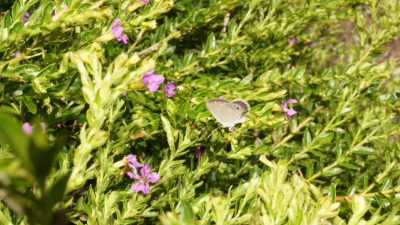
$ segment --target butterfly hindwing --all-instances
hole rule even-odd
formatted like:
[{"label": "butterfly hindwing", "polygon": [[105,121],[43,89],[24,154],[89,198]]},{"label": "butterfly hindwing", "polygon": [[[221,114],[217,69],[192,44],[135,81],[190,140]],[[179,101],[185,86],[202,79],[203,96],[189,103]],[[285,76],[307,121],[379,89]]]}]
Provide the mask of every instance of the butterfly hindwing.
[{"label": "butterfly hindwing", "polygon": [[234,124],[240,123],[246,121],[246,117],[243,115],[247,112],[249,108],[247,102],[246,102],[242,100],[238,100],[231,102],[225,101],[227,100],[217,99],[213,99],[206,102],[206,106],[219,123],[221,123],[223,127],[227,127],[232,128],[236,125]]}]

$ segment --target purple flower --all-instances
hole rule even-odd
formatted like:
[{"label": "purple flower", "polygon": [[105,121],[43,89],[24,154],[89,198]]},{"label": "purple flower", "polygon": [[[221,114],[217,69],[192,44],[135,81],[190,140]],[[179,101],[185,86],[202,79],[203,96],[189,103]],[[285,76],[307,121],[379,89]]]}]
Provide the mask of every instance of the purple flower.
[{"label": "purple flower", "polygon": [[30,16],[30,13],[29,12],[25,12],[23,15],[22,20],[25,25],[27,23]]},{"label": "purple flower", "polygon": [[147,4],[151,1],[149,0],[140,0],[140,2],[144,4]]},{"label": "purple flower", "polygon": [[25,134],[30,135],[31,135],[33,131],[33,127],[30,123],[26,122],[22,125],[22,129]]},{"label": "purple flower", "polygon": [[112,24],[111,28],[113,32],[114,36],[119,42],[124,42],[122,43],[127,44],[129,38],[128,37],[126,34],[123,34],[123,27],[119,26],[120,22],[121,24],[121,19],[119,18],[117,18]]},{"label": "purple flower", "polygon": [[172,82],[168,82],[164,87],[164,92],[169,98],[173,97],[176,93],[175,88],[176,90],[176,85]]},{"label": "purple flower", "polygon": [[137,159],[137,156],[132,154],[129,154],[129,155],[125,157],[125,159],[128,164],[131,168],[138,168],[143,167],[143,164],[140,164]]},{"label": "purple flower", "polygon": [[203,148],[201,146],[197,146],[199,147],[196,147],[195,152],[194,154],[196,159],[200,159],[200,158],[202,154]]},{"label": "purple flower", "polygon": [[297,37],[294,36],[294,37],[289,38],[288,41],[290,45],[293,45],[297,43]]},{"label": "purple flower", "polygon": [[155,172],[151,172],[151,170],[150,166],[147,162],[140,170],[141,175],[140,176],[136,173],[132,173],[128,176],[133,179],[137,179],[139,181],[133,184],[132,183],[131,191],[134,192],[140,192],[140,191],[144,194],[149,194],[150,192],[150,183],[156,183],[159,179],[159,174]]},{"label": "purple flower", "polygon": [[21,55],[20,51],[17,51],[11,55],[14,57],[19,57]]},{"label": "purple flower", "polygon": [[156,75],[154,74],[154,70],[152,70],[147,73],[144,74],[142,78],[142,81],[145,86],[147,86],[150,92],[154,92],[157,91],[161,83],[163,83],[165,79],[164,76],[160,75]]},{"label": "purple flower", "polygon": [[282,111],[285,112],[285,116],[290,120],[296,113],[297,115],[297,111],[296,111],[292,108],[288,107],[288,104],[293,104],[297,103],[297,100],[293,99],[289,99],[289,100],[283,102],[279,105]]}]

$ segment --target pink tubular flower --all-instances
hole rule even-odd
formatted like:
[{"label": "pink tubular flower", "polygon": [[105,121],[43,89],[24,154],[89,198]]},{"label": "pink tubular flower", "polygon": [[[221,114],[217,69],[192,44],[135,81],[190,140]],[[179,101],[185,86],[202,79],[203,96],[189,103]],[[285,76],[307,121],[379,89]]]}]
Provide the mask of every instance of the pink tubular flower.
[{"label": "pink tubular flower", "polygon": [[119,42],[124,42],[122,43],[127,44],[129,38],[128,37],[126,34],[123,34],[123,27],[119,26],[120,22],[121,24],[121,19],[119,18],[117,18],[112,24],[111,28],[113,32],[114,36]]},{"label": "pink tubular flower", "polygon": [[147,4],[151,1],[149,0],[140,0],[140,2],[144,4]]},{"label": "pink tubular flower", "polygon": [[21,55],[20,51],[17,51],[11,55],[14,57],[19,57]]},{"label": "pink tubular flower", "polygon": [[290,45],[293,45],[297,43],[297,37],[294,36],[294,37],[289,38],[288,41]]},{"label": "pink tubular flower", "polygon": [[220,96],[219,98],[218,96],[218,99],[225,100],[225,97],[224,96]]},{"label": "pink tubular flower", "polygon": [[33,127],[30,123],[26,122],[22,125],[22,128],[23,132],[27,135],[31,135],[33,131]]},{"label": "pink tubular flower", "polygon": [[197,146],[199,147],[196,147],[194,155],[196,159],[200,159],[200,158],[202,154],[202,152],[203,150],[201,146]]},{"label": "pink tubular flower", "polygon": [[23,15],[22,20],[25,25],[27,23],[30,16],[30,13],[29,12],[25,12]]},{"label": "pink tubular flower", "polygon": [[283,112],[285,112],[285,116],[290,120],[296,113],[297,115],[297,111],[296,111],[292,108],[288,107],[288,104],[293,104],[297,103],[297,100],[293,99],[288,99],[290,100],[285,101],[280,104],[280,107]]},{"label": "pink tubular flower", "polygon": [[176,85],[172,82],[168,82],[164,87],[164,92],[167,96],[168,97],[170,98],[174,96],[176,93],[175,88],[176,90]]},{"label": "pink tubular flower", "polygon": [[137,159],[137,156],[132,154],[129,154],[129,155],[125,157],[125,159],[130,167],[133,168],[138,168],[143,167],[143,164],[140,164]]},{"label": "pink tubular flower", "polygon": [[150,166],[147,162],[140,170],[141,175],[140,176],[136,173],[131,173],[130,178],[140,180],[132,185],[131,190],[133,192],[140,192],[140,191],[144,194],[149,194],[150,192],[150,183],[156,183],[159,179],[159,174],[155,172],[151,172],[151,170]]},{"label": "pink tubular flower", "polygon": [[144,74],[142,78],[142,81],[145,86],[147,86],[150,92],[154,92],[158,90],[161,83],[163,83],[165,79],[164,76],[160,75],[156,75],[154,74],[154,70],[152,70],[147,73]]}]

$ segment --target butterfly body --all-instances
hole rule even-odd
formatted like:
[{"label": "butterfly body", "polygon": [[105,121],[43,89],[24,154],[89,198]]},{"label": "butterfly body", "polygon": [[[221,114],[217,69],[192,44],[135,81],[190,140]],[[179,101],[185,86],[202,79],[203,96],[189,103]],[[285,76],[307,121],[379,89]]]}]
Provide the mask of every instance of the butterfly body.
[{"label": "butterfly body", "polygon": [[220,124],[225,128],[227,127],[231,130],[233,130],[235,125],[239,123],[245,122],[248,118],[244,116],[250,109],[249,104],[244,100],[234,100],[231,102],[221,99],[211,99],[206,102],[206,107]]}]

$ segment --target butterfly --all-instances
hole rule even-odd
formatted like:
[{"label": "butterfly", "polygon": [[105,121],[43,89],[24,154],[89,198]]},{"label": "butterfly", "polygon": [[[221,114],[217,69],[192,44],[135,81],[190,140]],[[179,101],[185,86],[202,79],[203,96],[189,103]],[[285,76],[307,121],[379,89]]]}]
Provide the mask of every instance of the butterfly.
[{"label": "butterfly", "polygon": [[207,108],[215,118],[224,128],[228,127],[230,131],[234,130],[234,126],[239,123],[245,122],[248,118],[244,115],[251,109],[247,101],[238,99],[231,102],[221,99],[211,99],[206,102],[206,106]]}]

